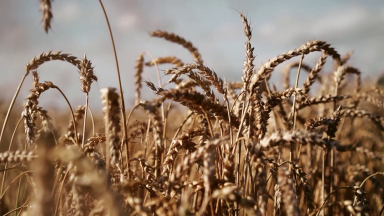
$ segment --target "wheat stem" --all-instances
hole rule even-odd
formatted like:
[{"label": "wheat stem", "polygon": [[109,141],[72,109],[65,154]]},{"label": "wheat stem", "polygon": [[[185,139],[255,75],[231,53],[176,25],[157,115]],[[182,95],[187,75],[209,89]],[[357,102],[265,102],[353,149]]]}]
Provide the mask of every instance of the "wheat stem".
[{"label": "wheat stem", "polygon": [[10,113],[14,105],[16,99],[18,95],[22,85],[26,77],[28,76],[29,72],[28,70],[24,75],[18,86],[16,91],[13,97],[10,105],[7,111],[7,113],[4,120],[0,136],[0,145],[1,143],[5,129],[6,126],[10,115]]},{"label": "wheat stem", "polygon": [[87,115],[88,111],[89,95],[90,94],[86,93],[86,98],[85,111],[84,120],[83,129],[82,142],[81,147],[84,148],[85,141],[86,129]]},{"label": "wheat stem", "polygon": [[[118,79],[119,84],[121,111],[122,114],[124,132],[124,136],[123,140],[126,150],[126,152],[127,170],[130,170],[129,155],[129,149],[127,140],[128,136],[127,125],[125,113],[125,106],[123,93],[120,75],[120,71],[119,66],[116,49],[112,32],[108,17],[106,11],[102,2],[102,0],[98,0],[102,8],[108,27],[113,48],[116,66]],[[129,180],[129,172],[127,172],[128,178]]]}]

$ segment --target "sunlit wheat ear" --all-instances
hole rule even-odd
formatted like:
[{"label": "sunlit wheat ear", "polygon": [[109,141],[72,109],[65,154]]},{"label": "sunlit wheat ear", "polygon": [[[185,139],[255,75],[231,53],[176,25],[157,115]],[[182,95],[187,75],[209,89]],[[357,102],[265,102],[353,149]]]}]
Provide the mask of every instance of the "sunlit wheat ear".
[{"label": "sunlit wheat ear", "polygon": [[253,74],[250,81],[250,85],[248,90],[253,94],[259,88],[261,83],[264,82],[264,79],[269,78],[274,68],[285,61],[297,56],[304,54],[308,54],[312,52],[319,51],[324,51],[336,61],[340,61],[340,56],[335,49],[331,47],[328,43],[318,40],[315,40],[307,42],[300,47],[283,54],[281,54],[274,58],[270,60],[258,69],[257,73]]},{"label": "sunlit wheat ear", "polygon": [[45,110],[38,106],[37,106],[35,110],[37,114],[39,114],[41,120],[42,130],[46,132],[51,131],[53,129],[53,125],[52,125],[50,116],[48,115],[48,111]]},{"label": "sunlit wheat ear", "polygon": [[306,130],[311,130],[317,127],[319,127],[325,125],[329,125],[334,123],[334,120],[331,118],[322,117],[318,117],[318,118],[307,120],[307,123],[306,121],[305,126]]},{"label": "sunlit wheat ear", "polygon": [[26,72],[36,69],[40,66],[46,62],[54,60],[59,60],[68,62],[73,65],[77,67],[80,62],[76,57],[69,55],[71,54],[61,53],[61,51],[54,52],[48,51],[49,52],[42,53],[31,60],[26,66]]},{"label": "sunlit wheat ear", "polygon": [[196,47],[194,47],[192,43],[177,35],[173,33],[169,33],[165,31],[158,30],[154,32],[150,32],[150,35],[154,37],[164,38],[164,39],[169,41],[175,43],[182,45],[185,48],[190,51],[191,54],[195,61],[201,64],[203,64],[203,61],[201,55]]},{"label": "sunlit wheat ear", "polygon": [[358,93],[358,98],[360,98],[364,100],[373,105],[377,106],[379,108],[384,108],[384,101],[379,98],[375,97],[371,94],[364,93],[360,93],[359,95]]},{"label": "sunlit wheat ear", "polygon": [[146,66],[155,66],[155,64],[159,65],[160,64],[172,64],[176,67],[180,67],[184,65],[184,64],[181,59],[178,58],[174,56],[164,56],[166,57],[162,57],[156,58],[150,61],[145,63]]},{"label": "sunlit wheat ear", "polygon": [[39,80],[39,76],[37,72],[38,71],[33,71],[32,74],[33,82],[32,83],[32,87],[35,88],[38,86],[36,85],[40,83]]},{"label": "sunlit wheat ear", "polygon": [[[51,122],[51,118],[49,117],[48,112],[41,107],[37,106],[36,106],[35,110],[37,114],[39,114],[43,128],[41,128],[45,131],[50,131],[53,127]],[[38,88],[39,82],[39,77],[37,72],[35,71],[34,70],[32,74],[33,78],[32,87],[34,88]]]},{"label": "sunlit wheat ear", "polygon": [[361,87],[361,71],[356,68],[349,66],[344,65],[339,67],[335,70],[334,75],[334,79],[336,91],[337,91],[339,87],[341,82],[344,78],[346,74],[355,74],[356,78],[355,85],[355,94],[359,92]]},{"label": "sunlit wheat ear", "polygon": [[[189,74],[187,74],[189,78],[191,78],[196,84],[202,88],[205,94],[211,101],[215,103],[217,100],[215,95],[211,88],[211,84],[210,81],[207,80],[201,76],[199,74],[192,71],[190,71]],[[181,86],[179,85],[176,86],[180,89]],[[184,87],[185,90],[189,89]],[[189,84],[185,85],[188,86],[188,85]],[[191,88],[190,90],[192,90]]]},{"label": "sunlit wheat ear", "polygon": [[357,110],[349,109],[345,109],[340,112],[341,116],[348,117],[365,117],[369,119],[377,126],[379,130],[384,130],[384,118],[380,116],[378,116],[366,111],[367,110]]},{"label": "sunlit wheat ear", "polygon": [[174,74],[168,82],[168,83],[175,82],[178,77],[183,74],[190,73],[193,69],[197,69],[199,74],[200,74],[207,80],[216,88],[219,93],[223,94],[224,92],[224,84],[223,80],[219,77],[217,75],[214,71],[207,67],[201,64],[187,64],[183,66],[178,68],[174,68],[169,70],[166,70],[165,74],[167,75],[170,74]]},{"label": "sunlit wheat ear", "polygon": [[110,162],[113,165],[119,165],[120,157],[121,141],[119,137],[119,134],[121,130],[120,121],[120,111],[119,96],[116,92],[116,88],[105,88],[100,90],[101,92],[101,96],[103,105],[104,119],[106,128],[105,129],[105,133],[107,138],[107,142],[109,146]]},{"label": "sunlit wheat ear", "polygon": [[342,101],[353,97],[350,95],[337,96],[327,95],[322,95],[322,96],[311,98],[301,98],[304,100],[297,104],[298,108],[297,106],[298,111],[300,109],[306,108],[306,107],[320,104],[324,104],[333,102]]},{"label": "sunlit wheat ear", "polygon": [[144,64],[144,54],[146,53],[141,53],[137,59],[136,61],[135,70],[136,68],[135,77],[135,85],[136,89],[135,89],[136,94],[135,95],[136,99],[136,103],[137,105],[140,101],[140,90],[142,86],[142,76]]},{"label": "sunlit wheat ear", "polygon": [[42,17],[41,21],[44,22],[44,29],[47,34],[48,32],[48,31],[51,27],[51,21],[53,16],[52,14],[51,1],[54,1],[52,0],[40,0],[41,4],[40,7],[40,11],[42,11]]},{"label": "sunlit wheat ear", "polygon": [[272,109],[284,100],[288,99],[291,97],[295,95],[298,96],[303,96],[302,89],[292,87],[280,92],[273,93],[265,104],[264,107],[265,111],[269,113]]},{"label": "sunlit wheat ear", "polygon": [[374,92],[383,97],[384,97],[384,89],[381,87],[377,86],[373,86],[370,90],[372,92]]},{"label": "sunlit wheat ear", "polygon": [[87,59],[85,54],[84,53],[84,57],[80,62],[78,66],[81,84],[81,89],[86,95],[86,100],[85,111],[83,128],[82,141],[82,146],[84,146],[85,142],[86,124],[89,98],[89,92],[91,88],[91,85],[93,81],[97,81],[97,77],[94,74],[94,73],[91,61]]},{"label": "sunlit wheat ear", "polygon": [[7,163],[5,162],[14,163],[21,163],[30,162],[38,157],[34,151],[16,151],[14,152],[4,152],[0,153],[0,163]]},{"label": "sunlit wheat ear", "polygon": [[[200,114],[204,114],[203,110],[210,110],[210,113],[219,118],[225,120],[223,121],[228,122],[229,120],[227,109],[227,107],[217,103],[213,103],[209,100],[203,95],[197,92],[192,92],[183,90],[183,91],[172,89],[171,90],[158,92],[161,97],[155,99],[153,102],[159,104],[167,99],[171,99],[178,102],[181,102],[182,105],[187,107],[192,110]],[[239,125],[239,121],[233,116],[230,117],[234,120],[232,123],[235,127]]]},{"label": "sunlit wheat ear", "polygon": [[324,51],[323,51],[321,56],[316,65],[311,71],[310,69],[310,73],[308,77],[304,83],[303,86],[303,91],[304,93],[308,93],[310,90],[311,85],[313,84],[315,80],[319,78],[319,76],[318,75],[325,63],[328,56],[328,54]]},{"label": "sunlit wheat ear", "polygon": [[275,132],[273,133],[268,137],[263,138],[260,142],[261,148],[264,150],[273,147],[281,145],[287,145],[291,143],[297,143],[305,145],[306,144],[317,145],[323,147],[324,149],[327,145],[326,141],[322,139],[322,135],[314,132],[298,131],[291,131],[289,132]]},{"label": "sunlit wheat ear", "polygon": [[336,62],[334,62],[334,66],[333,69],[334,71],[337,70],[338,67],[344,65],[348,62],[352,55],[353,55],[354,51],[350,51],[348,52],[342,57],[341,58],[339,64],[336,60]]},{"label": "sunlit wheat ear", "polygon": [[81,86],[81,90],[85,93],[89,93],[90,89],[91,89],[91,85],[93,81],[98,81],[98,79],[95,75],[93,69],[91,61],[90,61],[87,59],[85,54],[84,53],[84,58],[80,61],[77,67],[78,67],[79,71]]},{"label": "sunlit wheat ear", "polygon": [[37,116],[36,115],[36,111],[38,103],[38,100],[41,94],[49,89],[54,87],[53,83],[51,82],[47,82],[43,83],[40,83],[36,84],[36,87],[30,90],[30,93],[25,103],[24,104],[24,111],[22,112],[22,116],[24,119],[25,131],[27,144],[30,146],[34,145],[36,131],[35,122]]},{"label": "sunlit wheat ear", "polygon": [[61,54],[61,51],[52,53],[50,50],[49,52],[43,53],[42,53],[38,56],[32,59],[26,66],[26,71],[14,95],[10,105],[7,112],[3,125],[0,136],[0,141],[3,137],[5,128],[7,124],[9,117],[11,111],[14,105],[16,99],[23,84],[25,79],[29,74],[31,70],[34,70],[46,62],[53,60],[59,60],[66,61],[76,66],[77,66],[79,62],[76,57],[72,56],[68,54]]},{"label": "sunlit wheat ear", "polygon": [[252,31],[247,19],[242,13],[239,14],[242,20],[244,28],[244,33],[247,39],[246,43],[245,44],[245,53],[246,57],[244,61],[243,75],[242,79],[244,83],[244,89],[246,89],[249,83],[249,81],[252,75],[254,68],[253,62],[255,58],[253,54],[254,49],[251,45]]}]

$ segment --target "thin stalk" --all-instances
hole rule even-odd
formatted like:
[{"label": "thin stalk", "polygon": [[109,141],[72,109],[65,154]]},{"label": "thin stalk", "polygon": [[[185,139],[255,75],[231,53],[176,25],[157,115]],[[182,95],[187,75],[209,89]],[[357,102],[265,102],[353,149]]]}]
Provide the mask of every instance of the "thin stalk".
[{"label": "thin stalk", "polygon": [[[125,136],[123,140],[126,147],[127,171],[128,170],[130,170],[129,157],[129,151],[127,139],[128,138],[128,134],[126,122],[125,110],[125,106],[123,93],[120,75],[120,73],[117,55],[116,49],[112,32],[108,17],[106,11],[102,2],[102,0],[99,0],[99,2],[102,8],[103,12],[105,16],[109,31],[114,53],[116,66],[118,79],[119,84],[120,98],[121,107],[123,123],[124,132],[124,136]],[[129,180],[129,172],[127,172],[127,177]]]},{"label": "thin stalk", "polygon": [[0,169],[0,172],[3,172],[15,169],[20,169],[23,167],[19,167],[15,166],[17,167],[14,166],[12,167],[7,168],[3,169]]},{"label": "thin stalk", "polygon": [[193,202],[192,208],[195,213],[197,209],[197,205],[198,193],[195,193],[194,197]]},{"label": "thin stalk", "polygon": [[[278,131],[279,131],[279,127],[277,117],[280,115],[275,111],[277,110],[273,109],[272,112],[274,120],[275,126],[275,130]],[[278,158],[277,158],[279,163],[281,162],[282,148],[281,144],[280,146],[279,144],[278,151]],[[264,80],[267,92],[268,92],[268,96],[271,97],[271,93],[268,83],[267,79],[265,78]]]},{"label": "thin stalk", "polygon": [[194,113],[190,113],[182,123],[181,125],[176,132],[173,138],[173,140],[176,139],[177,135],[178,135],[182,128],[188,120]]},{"label": "thin stalk", "polygon": [[17,211],[21,209],[29,207],[28,205],[24,205],[24,206],[19,207],[12,210],[4,214],[3,216],[9,215],[14,212],[15,212],[16,216],[17,215]]},{"label": "thin stalk", "polygon": [[165,118],[163,122],[164,126],[162,137],[164,144],[165,148],[166,146],[166,142],[165,144],[166,138],[165,140],[166,136],[166,133],[168,118],[169,113],[171,106],[173,102],[173,100],[171,100],[169,104],[165,113]]},{"label": "thin stalk", "polygon": [[[321,200],[322,200],[324,204],[325,202],[325,174],[325,150],[323,150],[322,153],[322,183],[321,196]],[[324,216],[324,212],[322,209],[321,212],[320,212],[322,216]]]},{"label": "thin stalk", "polygon": [[233,112],[233,108],[234,109],[237,102],[239,98],[244,92],[240,92],[239,95],[238,94],[235,100],[234,100],[230,110],[230,112]]},{"label": "thin stalk", "polygon": [[317,211],[316,216],[320,215],[320,213],[324,214],[322,210],[327,201],[333,194],[339,190],[344,189],[353,189],[353,187],[349,186],[341,186],[343,187],[339,187],[335,189],[335,190],[331,192],[323,202],[319,209],[318,208],[318,213]]},{"label": "thin stalk", "polygon": [[[16,209],[18,208],[18,204],[20,193],[21,183],[22,177],[20,177],[19,180],[18,189],[17,190],[17,194],[15,208]],[[17,210],[15,212],[15,216],[17,216]]]},{"label": "thin stalk", "polygon": [[[31,198],[35,196],[36,195],[32,195],[28,197],[22,206],[23,207],[28,207],[30,206],[26,205],[31,199]],[[23,211],[19,211],[18,216],[20,216]]]},{"label": "thin stalk", "polygon": [[82,143],[81,147],[83,148],[85,143],[85,139],[86,127],[87,115],[89,98],[89,94],[87,92],[86,95],[86,105],[84,118],[83,131],[82,139]]},{"label": "thin stalk", "polygon": [[88,107],[90,114],[93,128],[92,126],[93,137],[94,135],[95,137],[95,126],[94,117],[90,106],[89,105],[88,103]]},{"label": "thin stalk", "polygon": [[[162,136],[164,151],[162,154],[161,161],[164,161],[165,151],[166,147],[167,149],[166,138],[166,132],[167,128],[168,116],[171,106],[173,102],[173,100],[171,100],[164,115],[165,116],[163,122],[163,132]],[[164,103],[161,104],[164,105]]]},{"label": "thin stalk", "polygon": [[209,130],[212,138],[214,136],[213,129],[211,122],[207,113],[203,108],[202,111],[203,112],[208,124],[209,128]]},{"label": "thin stalk", "polygon": [[[250,135],[251,125],[249,125],[249,130],[247,134],[247,139],[243,140],[244,148],[246,152],[244,166],[245,168],[246,166],[245,162],[246,163],[248,161],[249,157],[249,152],[247,147],[250,139]],[[238,162],[237,177],[236,175],[237,181],[237,186],[239,189],[240,179],[240,171],[241,153],[241,141],[239,144],[238,158]],[[251,117],[253,113],[252,114],[253,110],[251,110],[249,117]],[[245,172],[245,179],[247,179],[247,172]],[[237,201],[236,202],[237,208],[240,207],[237,205],[239,205]],[[246,188],[246,181],[244,187]],[[244,215],[244,210],[243,213]]]},{"label": "thin stalk", "polygon": [[[158,66],[156,61],[154,57],[150,52],[146,51],[145,53],[151,57],[153,61],[155,66],[158,79],[158,83],[160,88],[164,87],[162,85],[161,78]],[[165,136],[166,124],[165,119],[165,114],[164,101],[163,103],[162,101],[161,106],[162,122],[165,123],[164,125],[163,123],[163,139]],[[166,141],[164,138],[162,143],[163,147],[163,152],[161,152],[161,156],[160,160],[163,161],[165,152]]]},{"label": "thin stalk", "polygon": [[364,179],[362,183],[361,183],[359,187],[362,188],[360,187],[364,187],[363,186],[367,180],[371,178],[372,177],[373,177],[377,175],[384,175],[384,172],[377,172],[375,173],[370,175]]},{"label": "thin stalk", "polygon": [[[292,130],[294,131],[296,126],[297,115],[296,104],[296,94],[294,94],[294,96],[292,97],[294,97],[292,109],[293,117],[293,126]],[[298,85],[300,73],[303,59],[304,59],[304,54],[302,54],[298,68],[297,77],[296,76],[295,87],[295,91],[298,87]]]},{"label": "thin stalk", "polygon": [[60,188],[60,190],[58,196],[57,204],[56,204],[54,216],[56,216],[58,211],[59,205],[60,207],[62,193],[64,185],[65,179],[66,181],[67,174],[68,174],[70,169],[68,169],[65,174],[62,181]]},{"label": "thin stalk", "polygon": [[[11,149],[11,148],[13,141],[15,135],[18,128],[18,127],[23,119],[23,117],[21,117],[16,126],[14,130],[11,138],[10,143],[8,150],[9,152]],[[8,172],[4,172],[2,179],[0,194],[4,193],[3,192],[6,176],[6,173]],[[7,167],[8,163],[5,163],[5,165],[4,169],[7,170]]]},{"label": "thin stalk", "polygon": [[[161,83],[161,78],[158,66],[156,61],[155,60],[154,56],[149,52],[147,50],[145,53],[151,57],[154,63],[154,64],[156,71],[158,79],[158,83],[160,88],[163,88],[162,81]],[[162,101],[162,121],[164,122],[165,115],[164,104]]]},{"label": "thin stalk", "polygon": [[243,106],[243,112],[240,123],[238,131],[236,138],[236,140],[239,139],[240,134],[242,130],[242,126],[245,118],[245,113],[244,109],[248,109],[249,105],[249,102],[250,98],[249,100],[248,98],[247,103],[244,107],[244,103]]},{"label": "thin stalk", "polygon": [[12,180],[8,186],[1,195],[0,198],[1,199],[3,199],[5,194],[10,188],[13,183],[20,177],[25,174],[32,173],[34,173],[34,171],[25,171],[21,173]]},{"label": "thin stalk", "polygon": [[227,107],[228,121],[229,129],[230,137],[230,141],[232,147],[233,145],[233,141],[234,143],[233,136],[232,128],[231,119],[230,110],[230,106],[227,96],[227,94],[225,94],[224,97]]},{"label": "thin stalk", "polygon": [[[238,156],[237,160],[238,158],[237,164],[236,179],[236,185],[239,189],[240,174],[240,170],[241,156],[241,146],[242,142],[239,142],[238,147]],[[245,143],[245,140],[242,141]]]},{"label": "thin stalk", "polygon": [[[334,168],[335,158],[336,154],[333,148],[330,151],[330,163],[329,180],[329,192],[332,192],[333,190],[333,178]],[[339,85],[336,81],[335,87],[335,91],[334,95],[336,96],[338,95],[338,91]],[[337,103],[338,102],[334,101],[333,111],[335,111],[337,108]],[[332,207],[334,206],[330,206],[329,209],[329,214],[332,214],[333,209]],[[329,140],[332,138],[329,136],[327,136],[328,140]],[[333,197],[332,196],[331,201],[333,201]]]},{"label": "thin stalk", "polygon": [[[108,118],[106,118],[104,122],[105,126],[105,129],[106,143],[110,143],[110,136],[108,135],[109,131],[109,127],[110,121],[109,123],[110,119]],[[110,157],[109,146],[107,145],[105,145],[105,149],[106,163],[106,170],[109,171],[110,163]],[[105,109],[105,116],[108,117],[110,116],[110,109],[106,108],[108,109]],[[109,101],[109,94],[106,94],[106,101]],[[128,171],[129,173],[129,170]]]},{"label": "thin stalk", "polygon": [[[292,130],[293,132],[296,128],[297,112],[298,112],[296,109],[296,94],[294,94],[292,109],[293,119],[293,125]],[[300,61],[296,78],[295,85],[295,91],[298,87],[298,85],[300,74],[301,69],[303,58],[304,60],[304,52],[301,57]],[[289,161],[292,162],[293,162],[294,155],[295,151],[295,147],[293,143],[291,145],[290,153],[290,157]],[[293,165],[289,166],[289,172],[291,172],[292,166]],[[299,149],[301,150],[301,143]]]},{"label": "thin stalk", "polygon": [[146,134],[145,143],[144,157],[146,160],[147,152],[148,145],[149,139],[149,133],[151,121],[150,117],[148,120],[148,122]]},{"label": "thin stalk", "polygon": [[138,107],[144,105],[141,103],[139,103],[135,105],[132,109],[128,115],[127,120],[127,124],[128,124],[131,117],[135,109],[138,108]]},{"label": "thin stalk", "polygon": [[[272,112],[274,120],[275,126],[275,130],[277,131],[279,130],[277,118],[278,115],[275,113],[275,110],[272,110]],[[267,79],[265,78],[264,80],[267,92],[269,97],[271,97],[271,93],[268,83]]]},{"label": "thin stalk", "polygon": [[75,137],[76,145],[79,146],[78,143],[77,130],[75,118],[74,114],[73,109],[68,99],[65,95],[61,90],[59,87],[55,86],[53,88],[57,89],[62,95],[66,101],[69,107],[72,117],[74,128],[75,133]]},{"label": "thin stalk", "polygon": [[[377,175],[384,175],[384,172],[377,172],[373,174],[372,174],[365,178],[359,186],[360,190],[362,188],[366,181],[372,177],[376,176]],[[354,197],[353,206],[357,205],[356,204],[357,200],[356,194]]]},{"label": "thin stalk", "polygon": [[[333,183],[334,177],[333,179],[334,170],[335,156],[335,152],[333,148],[330,151],[330,163],[329,161],[330,165],[329,177],[329,192],[332,192],[334,187],[333,188]],[[332,204],[329,208],[328,213],[331,215],[333,215],[333,206]],[[327,138],[330,139],[330,137]],[[331,198],[332,200],[334,199],[332,198]]]},{"label": "thin stalk", "polygon": [[[240,170],[241,154],[241,145],[243,141],[245,144],[245,140],[242,141],[241,140],[237,146],[238,148],[238,157],[236,173],[236,184],[237,188],[239,188],[240,176]],[[234,207],[235,209],[239,209],[239,204],[237,200],[234,203]],[[235,216],[238,216],[238,211],[235,211]]]},{"label": "thin stalk", "polygon": [[249,177],[251,184],[251,193],[255,193],[255,189],[254,187],[255,185],[252,177],[253,175],[251,167],[250,160],[247,160],[247,164],[249,172],[249,176],[251,177]]},{"label": "thin stalk", "polygon": [[3,125],[0,136],[0,145],[2,140],[2,139],[5,129],[7,123],[10,115],[10,113],[14,105],[16,99],[20,91],[22,85],[26,77],[28,76],[29,72],[28,70],[24,75],[17,88],[7,112]]}]

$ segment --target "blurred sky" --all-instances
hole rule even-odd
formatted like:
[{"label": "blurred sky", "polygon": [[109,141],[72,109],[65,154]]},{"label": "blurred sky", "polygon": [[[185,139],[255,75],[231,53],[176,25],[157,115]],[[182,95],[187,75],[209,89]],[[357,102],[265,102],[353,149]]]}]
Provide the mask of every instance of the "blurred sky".
[{"label": "blurred sky", "polygon": [[[365,77],[376,78],[384,69],[384,1],[354,1],[350,0],[328,1],[277,1],[199,0],[188,1],[184,0],[110,0],[104,2],[111,24],[116,43],[127,107],[131,107],[134,102],[134,64],[139,54],[144,51],[149,51],[156,57],[171,55],[176,55],[188,63],[193,61],[189,53],[180,46],[157,38],[151,38],[148,33],[159,29],[176,33],[191,41],[199,50],[206,65],[211,68],[220,76],[229,81],[241,81],[244,57],[244,44],[246,39],[243,32],[243,27],[238,11],[243,13],[250,19],[253,32],[252,45],[254,49],[256,67],[279,54],[298,47],[309,40],[318,39],[327,41],[342,55],[349,51],[354,51],[350,64],[361,69]],[[100,93],[99,89],[110,86],[118,87],[112,47],[104,15],[97,0],[55,0],[52,4],[53,14],[52,29],[46,34],[40,21],[39,0],[0,0],[0,62],[1,68],[0,89],[8,104],[20,80],[25,72],[25,65],[35,56],[44,51],[61,51],[80,57],[86,53],[88,58],[92,61],[99,81],[92,86],[90,104],[95,109],[101,109]],[[66,63],[55,61],[43,65],[38,71],[41,81],[49,80],[64,90],[74,107],[83,104],[85,96],[80,90],[80,84],[76,68]],[[65,106],[64,100],[56,91],[49,91],[41,97],[41,106],[57,107]],[[157,84],[155,68],[146,68],[142,77]],[[31,86],[30,76],[26,81],[19,97],[20,102],[26,97]],[[281,75],[281,66],[273,73],[273,81],[279,88],[282,82]],[[305,58],[304,62],[314,66],[321,53],[314,53]],[[144,99],[149,99],[154,95],[144,86]],[[160,69],[168,69],[170,65],[162,65]],[[327,63],[330,69],[331,59]],[[307,77],[303,73],[302,80]],[[150,60],[148,55],[145,60]]]}]

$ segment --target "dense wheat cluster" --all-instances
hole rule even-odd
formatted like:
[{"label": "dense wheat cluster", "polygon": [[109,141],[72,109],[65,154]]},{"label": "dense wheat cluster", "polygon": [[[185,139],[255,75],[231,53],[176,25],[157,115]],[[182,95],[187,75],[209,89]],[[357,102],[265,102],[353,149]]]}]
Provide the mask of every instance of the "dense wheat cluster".
[{"label": "dense wheat cluster", "polygon": [[[352,52],[341,55],[327,42],[319,40],[308,41],[297,48],[272,58],[259,68],[254,67],[254,49],[251,44],[252,31],[247,18],[240,13],[239,24],[244,23],[245,57],[241,81],[225,81],[210,66],[203,63],[203,57],[191,42],[176,34],[160,30],[150,32],[151,36],[161,38],[183,47],[193,55],[189,62],[184,62],[175,55],[154,58],[149,52],[142,52],[137,59],[135,68],[136,104],[128,104],[126,112],[118,70],[119,88],[103,88],[99,96],[104,112],[94,115],[89,108],[88,95],[93,82],[97,80],[91,61],[84,55],[82,59],[62,52],[45,52],[34,57],[26,66],[25,74],[6,114],[0,140],[10,150],[0,153],[1,173],[0,211],[2,215],[42,215],[46,216],[121,215],[380,215],[383,211],[383,160],[382,147],[384,124],[384,90],[371,83],[362,83],[360,69],[347,64]],[[57,85],[61,83],[41,82],[37,70],[44,63],[57,60],[74,65],[80,76],[80,90],[86,95],[84,105],[74,108]],[[57,89],[68,103],[70,121],[52,125],[50,113],[38,105],[40,94]],[[142,80],[143,67],[156,67],[158,73],[158,64],[174,65],[164,72],[169,79],[166,84]],[[33,77],[32,87],[17,118],[10,115],[21,85],[29,74]],[[40,0],[45,31],[50,30],[51,0]],[[283,90],[278,90],[270,80],[271,73],[282,73],[284,80]],[[157,95],[151,100],[143,101],[140,93],[144,84]],[[320,53],[316,66],[305,63],[305,55],[314,52]],[[323,66],[327,60],[334,63],[333,71],[324,71]],[[297,79],[295,83],[290,82],[290,72],[297,68]],[[307,78],[301,86],[297,85],[301,70]],[[282,72],[275,67],[289,60]],[[23,143],[15,145],[14,137],[22,137]],[[320,83],[320,89],[312,90],[315,82]],[[133,120],[135,115],[144,115],[140,120]],[[92,125],[87,124],[86,118],[92,118]],[[96,122],[97,116],[104,116]],[[16,130],[24,125],[24,130]]]}]

